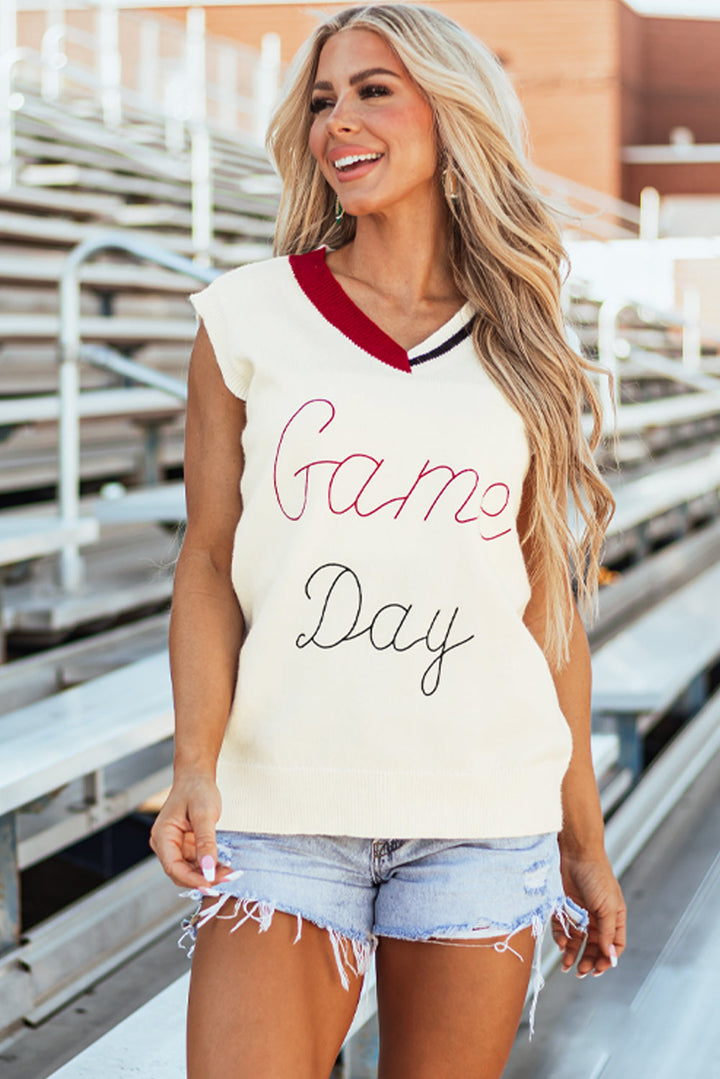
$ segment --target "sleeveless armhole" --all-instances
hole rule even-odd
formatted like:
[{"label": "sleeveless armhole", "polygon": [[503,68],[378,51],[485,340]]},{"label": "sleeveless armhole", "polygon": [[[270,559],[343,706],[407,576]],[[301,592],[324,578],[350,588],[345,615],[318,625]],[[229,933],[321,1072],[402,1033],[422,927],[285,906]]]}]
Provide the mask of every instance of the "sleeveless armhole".
[{"label": "sleeveless armhole", "polygon": [[242,317],[231,303],[224,275],[203,290],[189,297],[197,315],[203,321],[224,381],[228,389],[238,398],[246,400],[253,372],[252,361],[242,353]]}]

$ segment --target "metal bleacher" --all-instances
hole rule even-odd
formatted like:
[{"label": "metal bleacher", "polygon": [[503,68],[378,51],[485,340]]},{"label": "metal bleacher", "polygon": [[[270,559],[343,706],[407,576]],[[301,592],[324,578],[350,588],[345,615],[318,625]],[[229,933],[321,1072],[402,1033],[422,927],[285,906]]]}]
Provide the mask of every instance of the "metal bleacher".
[{"label": "metal bleacher", "polygon": [[[0,671],[0,1048],[40,1023],[178,922],[187,905],[149,858],[22,934],[18,872],[128,816],[170,781],[172,719],[165,639],[174,560],[186,516],[181,478],[184,380],[195,321],[186,296],[218,270],[269,255],[278,194],[274,175],[247,122],[237,138],[239,106],[225,127],[214,116],[168,115],[119,86],[94,98],[77,92],[77,58],[66,56],[67,97],[47,86],[47,54],[19,42],[26,51],[14,66],[13,162],[0,162],[0,478],[0,628],[13,657]],[[608,532],[599,619],[590,633],[595,675],[593,757],[608,823],[609,846],[619,872],[627,870],[687,791],[712,767],[717,755],[720,573],[720,332],[626,298],[597,296],[571,281],[566,315],[587,354],[615,372],[615,398],[604,401],[617,420],[597,451],[619,507]],[[56,1072],[63,1079],[141,1075],[148,1079],[180,1079],[185,976]],[[57,363],[68,352],[61,284],[72,261],[79,288],[77,335],[79,441],[74,514],[55,498],[64,467],[58,454],[63,410]],[[637,236],[639,211],[542,173],[539,181],[556,204],[574,212],[573,236]],[[666,944],[658,975],[635,1006],[635,1015],[655,1017],[670,995],[669,974],[718,899],[716,867],[690,903],[679,934]],[[651,1024],[627,1028],[632,1046],[607,1075],[643,1074],[636,1061],[655,1060],[650,1074],[676,1076],[653,1052]],[[371,1076],[359,1043],[375,1008],[371,982],[342,1057],[344,1077]],[[522,1074],[551,1079],[600,1077],[596,1060],[578,1072],[552,1046]],[[659,731],[679,729],[674,757],[658,748]],[[70,550],[80,571],[76,581],[63,580],[63,559]],[[684,982],[701,1015],[703,995]],[[208,216],[206,172],[210,168],[212,197]],[[547,975],[556,959],[548,950],[543,961]]]},{"label": "metal bleacher", "polygon": [[[0,599],[0,631],[15,658],[0,669],[0,738],[3,748],[0,776],[0,1042],[45,1017],[179,919],[186,905],[153,863],[147,861],[38,926],[24,929],[18,876],[55,853],[125,817],[170,782],[172,716],[166,647],[167,612],[184,502],[173,479],[181,475],[184,389],[189,349],[197,325],[187,295],[219,271],[206,269],[209,258],[220,268],[269,255],[277,197],[270,165],[253,138],[231,139],[216,130],[209,143],[215,172],[211,238],[198,229],[195,153],[186,120],[168,148],[166,124],[129,106],[123,123],[110,125],[80,99],[50,100],[39,92],[30,60],[16,65],[14,89],[23,102],[12,116],[13,157],[0,182],[0,495],[0,553],[4,576]],[[62,501],[63,454],[58,452],[65,397],[58,389],[58,346],[67,312],[62,283],[71,252],[84,243],[89,250],[78,266],[77,412],[80,436],[72,513]],[[56,558],[71,550],[82,568],[76,580],[63,581]],[[119,494],[146,502],[118,518]],[[22,650],[51,649],[19,659]]]}]

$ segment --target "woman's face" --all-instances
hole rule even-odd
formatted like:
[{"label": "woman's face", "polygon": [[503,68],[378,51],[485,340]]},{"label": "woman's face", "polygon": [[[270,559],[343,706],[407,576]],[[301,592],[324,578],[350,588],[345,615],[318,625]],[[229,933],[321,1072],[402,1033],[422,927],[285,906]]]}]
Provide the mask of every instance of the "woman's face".
[{"label": "woman's face", "polygon": [[344,208],[353,216],[385,211],[409,200],[427,209],[427,197],[441,198],[437,177],[437,154],[432,111],[428,102],[415,86],[404,67],[391,49],[379,35],[369,30],[345,29],[331,37],[321,50],[310,106],[313,116],[309,139],[309,147],[327,181],[338,195]]}]

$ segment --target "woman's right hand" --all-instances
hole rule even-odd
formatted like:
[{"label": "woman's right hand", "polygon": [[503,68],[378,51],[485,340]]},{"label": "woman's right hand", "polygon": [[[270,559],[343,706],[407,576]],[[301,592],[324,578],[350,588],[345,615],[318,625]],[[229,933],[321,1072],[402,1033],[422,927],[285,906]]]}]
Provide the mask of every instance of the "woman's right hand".
[{"label": "woman's right hand", "polygon": [[205,890],[232,872],[230,867],[218,865],[215,832],[221,809],[221,797],[215,781],[206,774],[191,774],[175,779],[166,801],[151,830],[150,845],[160,861],[165,872],[174,883],[182,887]]}]

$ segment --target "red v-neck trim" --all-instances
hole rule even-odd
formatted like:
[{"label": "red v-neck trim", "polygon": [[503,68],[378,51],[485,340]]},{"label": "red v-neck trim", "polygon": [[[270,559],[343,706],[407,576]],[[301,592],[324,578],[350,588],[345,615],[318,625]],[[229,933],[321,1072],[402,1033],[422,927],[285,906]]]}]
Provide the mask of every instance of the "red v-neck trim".
[{"label": "red v-neck trim", "polygon": [[364,313],[341,287],[325,262],[325,247],[313,251],[300,255],[289,255],[289,262],[294,275],[301,289],[326,320],[362,349],[393,368],[408,373],[412,370],[408,353]]}]

